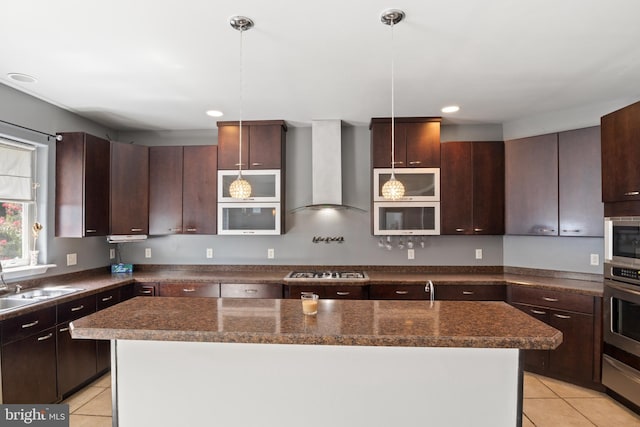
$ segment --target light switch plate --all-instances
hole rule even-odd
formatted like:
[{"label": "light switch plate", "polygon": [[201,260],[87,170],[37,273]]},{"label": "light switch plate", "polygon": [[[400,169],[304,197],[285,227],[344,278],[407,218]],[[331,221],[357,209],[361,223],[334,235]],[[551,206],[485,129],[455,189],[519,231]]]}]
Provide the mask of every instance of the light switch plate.
[{"label": "light switch plate", "polygon": [[115,253],[115,249],[111,248],[110,250],[109,248],[109,258],[111,259],[115,259],[116,254]]},{"label": "light switch plate", "polygon": [[72,254],[67,254],[67,266],[72,266],[77,264],[77,254],[75,253],[70,253]]},{"label": "light switch plate", "polygon": [[407,256],[409,260],[411,260],[415,259],[415,253],[414,249],[408,249],[407,252]]},{"label": "light switch plate", "polygon": [[475,252],[475,258],[478,259],[482,259],[483,257],[483,250],[481,249],[476,249]]},{"label": "light switch plate", "polygon": [[151,248],[145,248],[145,258],[150,258],[152,257],[151,252]]},{"label": "light switch plate", "polygon": [[597,254],[590,254],[590,265],[594,266],[598,266],[599,264],[599,255]]},{"label": "light switch plate", "polygon": [[207,248],[206,251],[206,258],[213,258],[213,249],[211,248]]},{"label": "light switch plate", "polygon": [[274,259],[275,257],[275,250],[273,248],[269,248],[267,252],[267,258],[270,259]]}]

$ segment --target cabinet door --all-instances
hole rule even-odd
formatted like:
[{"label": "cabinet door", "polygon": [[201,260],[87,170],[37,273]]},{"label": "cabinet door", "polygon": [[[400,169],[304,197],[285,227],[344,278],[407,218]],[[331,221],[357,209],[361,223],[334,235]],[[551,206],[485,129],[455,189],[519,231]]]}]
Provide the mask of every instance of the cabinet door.
[{"label": "cabinet door", "polygon": [[223,298],[260,298],[279,299],[283,297],[283,286],[280,284],[251,284],[229,283],[222,283],[220,286],[220,296]]},{"label": "cabinet door", "polygon": [[183,193],[182,206],[183,232],[189,234],[216,234],[217,224],[217,147],[213,145],[207,146],[184,146]]},{"label": "cabinet door", "polygon": [[549,354],[549,371],[557,376],[581,381],[587,383],[592,381],[594,357],[593,353],[594,339],[593,333],[594,329],[594,316],[578,313],[551,310],[549,324],[563,333],[563,343]]},{"label": "cabinet door", "polygon": [[406,167],[440,167],[440,120],[435,121],[429,121],[405,123],[401,123],[401,126],[405,128],[406,154]]},{"label": "cabinet door", "polygon": [[284,143],[282,126],[279,124],[267,124],[263,125],[253,124],[249,127],[249,169],[280,169],[282,165],[282,158]]},{"label": "cabinet door", "polygon": [[505,210],[505,167],[504,144],[501,140],[496,142],[478,142],[472,143],[473,183],[473,228],[474,234],[489,235],[503,235],[505,230],[504,214]]},{"label": "cabinet door", "polygon": [[158,283],[135,283],[133,290],[133,296],[154,296],[158,295]]},{"label": "cabinet door", "polygon": [[429,288],[422,284],[416,285],[386,285],[371,285],[369,289],[369,299],[376,300],[425,300],[430,298]]},{"label": "cabinet door", "polygon": [[[219,170],[239,169],[239,129],[238,125],[228,124],[223,124],[218,121],[218,151],[217,166]],[[242,169],[249,169],[249,132],[247,127],[243,123],[242,146]]]},{"label": "cabinet door", "polygon": [[[371,155],[373,168],[391,168],[391,144],[391,119],[373,119],[370,127],[371,133],[372,154]],[[406,162],[406,127],[399,123],[396,118],[395,130],[394,153],[395,160],[394,167],[407,167]]]},{"label": "cabinet door", "polygon": [[56,377],[56,329],[53,327],[14,342],[2,346],[1,355],[2,377],[2,400],[4,404],[41,404],[57,402]]},{"label": "cabinet door", "polygon": [[558,167],[557,134],[545,135],[508,141],[505,145],[506,207],[505,217],[506,233],[513,235],[558,235]]},{"label": "cabinet door", "polygon": [[183,221],[183,147],[175,146],[149,147],[149,235],[163,235],[181,233]]},{"label": "cabinet door", "polygon": [[558,147],[559,153],[559,230],[561,236],[591,236],[602,237],[604,232],[603,226],[604,208],[599,189],[601,189],[601,174],[600,129],[598,126],[559,133]]},{"label": "cabinet door", "polygon": [[57,377],[58,393],[60,397],[65,397],[88,380],[96,375],[97,371],[96,358],[96,341],[92,340],[78,339],[72,339],[69,329],[69,322],[57,325]]},{"label": "cabinet door", "polygon": [[109,141],[81,132],[61,133],[63,140],[56,142],[56,199],[55,232],[57,237],[106,236],[109,230],[109,195],[110,145]]},{"label": "cabinet door", "polygon": [[[549,364],[549,350],[524,350],[524,366],[525,370],[536,373],[545,374],[547,371]],[[544,308],[522,304],[516,303],[512,303],[513,306],[535,318],[547,324],[550,323],[549,317],[550,315],[549,310]]]},{"label": "cabinet door", "polygon": [[149,166],[148,147],[131,144],[111,142],[111,206],[110,210],[111,220],[110,233],[115,235],[148,234],[148,212]]},{"label": "cabinet door", "polygon": [[[110,290],[102,292],[96,295],[96,303],[97,311],[99,311],[114,305],[127,298],[128,297],[123,298],[122,294],[126,294],[133,291],[133,286],[127,285],[124,287]],[[96,356],[96,372],[99,373],[107,371],[110,367],[111,358],[110,355],[110,340],[95,340]]]},{"label": "cabinet door", "polygon": [[473,201],[473,167],[472,142],[449,142],[442,144],[441,150],[441,234],[473,234],[473,213],[472,209]]},{"label": "cabinet door", "polygon": [[633,201],[640,201],[640,170],[637,166],[637,160],[640,156],[640,101],[624,108],[601,117],[601,148],[602,170],[602,202]]}]

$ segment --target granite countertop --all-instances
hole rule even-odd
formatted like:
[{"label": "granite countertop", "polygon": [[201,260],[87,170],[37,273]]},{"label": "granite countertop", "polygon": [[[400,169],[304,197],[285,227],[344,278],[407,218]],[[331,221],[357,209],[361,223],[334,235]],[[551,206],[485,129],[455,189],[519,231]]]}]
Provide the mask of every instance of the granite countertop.
[{"label": "granite countertop", "polygon": [[272,299],[196,298],[167,297],[159,298],[137,297],[72,322],[71,333],[73,338],[245,343],[337,345],[380,346],[504,348],[535,349],[554,349],[562,343],[562,333],[503,302],[425,301],[320,300],[317,316],[303,316],[300,299]]}]

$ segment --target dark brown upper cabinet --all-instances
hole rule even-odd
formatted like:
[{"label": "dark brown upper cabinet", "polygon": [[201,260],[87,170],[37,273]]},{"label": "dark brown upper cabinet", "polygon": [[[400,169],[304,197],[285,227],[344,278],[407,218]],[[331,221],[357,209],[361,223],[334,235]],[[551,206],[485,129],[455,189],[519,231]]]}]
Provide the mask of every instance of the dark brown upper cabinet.
[{"label": "dark brown upper cabinet", "polygon": [[601,118],[602,191],[602,201],[606,203],[607,216],[640,215],[640,170],[637,166],[637,160],[640,155],[640,102],[638,102],[608,114]]},{"label": "dark brown upper cabinet", "polygon": [[504,144],[501,140],[496,142],[449,142],[441,144],[441,191],[440,195],[441,205],[441,234],[484,235],[500,235],[504,233]]},{"label": "dark brown upper cabinet", "polygon": [[506,165],[505,169],[506,185],[506,233],[515,235],[590,236],[598,237],[603,235],[603,205],[598,200],[600,185],[600,172],[599,127],[587,128],[507,141],[505,152]]},{"label": "dark brown upper cabinet", "polygon": [[139,145],[115,142],[111,142],[111,168],[110,209],[110,235],[143,235],[148,234],[148,226],[149,204],[148,200],[149,184],[149,156],[148,147]]},{"label": "dark brown upper cabinet", "polygon": [[73,132],[71,133],[61,133],[62,140],[56,142],[56,190],[55,213],[55,237],[65,237],[106,236],[109,231],[109,205],[110,145],[109,141],[83,132]]},{"label": "dark brown upper cabinet", "polygon": [[154,235],[181,234],[216,234],[217,166],[217,145],[205,146],[157,146],[149,148],[149,234]]},{"label": "dark brown upper cabinet", "polygon": [[[287,129],[285,122],[281,120],[271,120],[267,121],[242,121],[242,169],[281,169],[284,163],[285,149],[285,133]],[[239,169],[239,122],[217,122],[218,130],[218,170],[225,170]]]},{"label": "dark brown upper cabinet", "polygon": [[[424,168],[433,167],[440,167],[440,129],[441,117],[415,117],[413,118],[395,118],[395,142],[394,147],[395,167],[401,168],[408,167]],[[391,118],[373,118],[370,124],[372,147],[372,160],[373,168],[391,168]]]}]

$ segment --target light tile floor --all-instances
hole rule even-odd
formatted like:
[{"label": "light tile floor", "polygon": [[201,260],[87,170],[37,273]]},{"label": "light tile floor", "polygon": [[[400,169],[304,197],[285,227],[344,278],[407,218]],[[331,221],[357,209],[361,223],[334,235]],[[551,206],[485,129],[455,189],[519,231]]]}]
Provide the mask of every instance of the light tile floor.
[{"label": "light tile floor", "polygon": [[[524,378],[523,427],[640,427],[640,416],[634,413],[604,394],[553,379],[525,372]],[[107,374],[62,402],[69,404],[70,418],[70,427],[111,427],[111,376]]]}]

